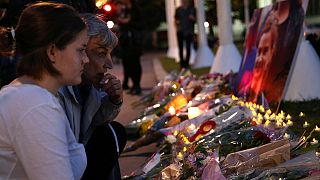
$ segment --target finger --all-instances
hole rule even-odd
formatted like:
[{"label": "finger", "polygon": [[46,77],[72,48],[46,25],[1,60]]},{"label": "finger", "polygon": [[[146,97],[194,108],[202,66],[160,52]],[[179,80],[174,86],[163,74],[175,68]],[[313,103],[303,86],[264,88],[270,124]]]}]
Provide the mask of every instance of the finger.
[{"label": "finger", "polygon": [[113,80],[108,81],[108,83],[103,85],[102,88],[103,90],[109,93],[112,91],[119,89],[121,89],[122,91],[121,81],[116,79],[111,79]]},{"label": "finger", "polygon": [[103,84],[101,85],[106,84],[109,82],[109,81],[113,79],[117,79],[114,75],[107,73],[105,73],[103,78],[101,79],[100,84]]}]

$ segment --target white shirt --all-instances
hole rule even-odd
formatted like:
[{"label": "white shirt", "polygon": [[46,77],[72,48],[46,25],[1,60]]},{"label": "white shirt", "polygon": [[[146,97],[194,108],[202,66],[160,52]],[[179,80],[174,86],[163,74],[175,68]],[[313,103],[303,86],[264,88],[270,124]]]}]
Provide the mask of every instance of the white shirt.
[{"label": "white shirt", "polygon": [[0,90],[0,180],[13,179],[26,180],[24,179],[37,180],[55,180],[80,179],[86,167],[86,160],[85,151],[83,145],[77,143],[75,138],[70,128],[66,115],[57,98],[45,89],[35,85],[25,84],[19,85],[9,85]]}]

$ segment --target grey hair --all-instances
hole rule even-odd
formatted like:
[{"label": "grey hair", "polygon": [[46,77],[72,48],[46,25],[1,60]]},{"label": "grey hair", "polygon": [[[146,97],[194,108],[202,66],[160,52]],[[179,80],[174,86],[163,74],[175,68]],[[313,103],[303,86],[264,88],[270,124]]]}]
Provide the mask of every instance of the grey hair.
[{"label": "grey hair", "polygon": [[79,14],[83,19],[86,24],[87,24],[88,30],[88,36],[91,37],[96,36],[100,38],[101,38],[102,42],[105,46],[113,49],[118,43],[118,39],[116,35],[108,28],[107,23],[100,19],[96,16],[94,14],[86,13]]}]

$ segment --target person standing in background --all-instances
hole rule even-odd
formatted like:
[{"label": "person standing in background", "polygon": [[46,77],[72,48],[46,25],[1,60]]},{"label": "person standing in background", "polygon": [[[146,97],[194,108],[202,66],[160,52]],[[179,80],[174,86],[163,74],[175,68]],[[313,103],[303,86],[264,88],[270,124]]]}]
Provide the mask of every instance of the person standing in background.
[{"label": "person standing in background", "polygon": [[142,40],[143,21],[141,16],[141,12],[134,0],[121,0],[124,6],[122,15],[117,18],[117,22],[120,27],[120,46],[122,53],[122,62],[124,71],[123,89],[129,89],[128,82],[131,77],[133,85],[130,89],[130,94],[137,95],[141,94],[141,88],[140,83],[142,75],[142,69],[140,61],[140,57],[142,54],[142,46],[143,38]]},{"label": "person standing in background", "polygon": [[[178,45],[179,49],[180,67],[183,68],[189,68],[190,64],[189,65],[191,50],[191,44],[193,40],[194,30],[194,24],[196,20],[195,10],[193,6],[191,6],[189,0],[182,0],[181,2],[181,6],[176,9],[175,14],[175,21],[177,32]],[[183,52],[184,44],[185,42],[186,48],[186,57],[184,58]]]},{"label": "person standing in background", "polygon": [[43,2],[30,5],[23,10],[15,31],[15,36],[17,51],[21,56],[17,69],[18,78],[0,90],[0,179],[24,179],[41,180],[74,179],[79,180],[83,174],[86,166],[86,155],[83,145],[77,142],[68,122],[67,117],[58,100],[58,89],[63,86],[70,85],[75,85],[80,83],[84,65],[89,62],[88,58],[85,51],[88,41],[86,25],[76,11],[70,6],[58,3],[47,3]]}]

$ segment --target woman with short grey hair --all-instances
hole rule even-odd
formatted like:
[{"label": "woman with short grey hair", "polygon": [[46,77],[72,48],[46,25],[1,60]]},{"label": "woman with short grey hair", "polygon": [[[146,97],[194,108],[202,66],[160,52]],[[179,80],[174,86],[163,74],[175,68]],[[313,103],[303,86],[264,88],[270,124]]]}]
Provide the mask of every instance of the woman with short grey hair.
[{"label": "woman with short grey hair", "polygon": [[113,49],[118,43],[118,39],[114,33],[108,28],[106,23],[93,14],[80,14],[88,27],[88,33],[89,39],[86,51],[90,62],[84,66],[83,80],[81,84],[77,86],[71,86],[60,89],[60,95],[61,103],[65,110],[74,133],[78,141],[84,144],[88,160],[88,164],[86,170],[82,179],[121,179],[120,170],[118,166],[118,158],[126,143],[126,136],[124,128],[120,123],[113,121],[119,113],[123,98],[123,92],[120,80],[116,77],[107,71],[113,68],[111,53]]}]

